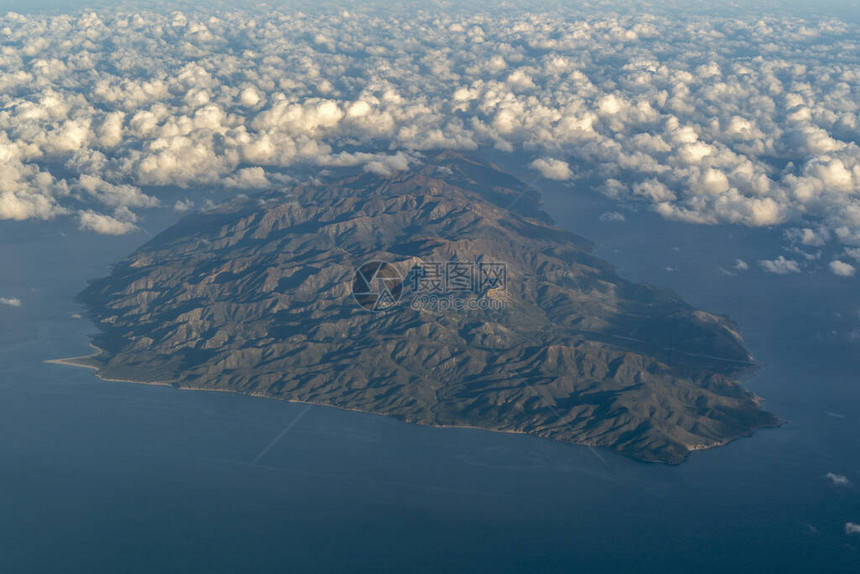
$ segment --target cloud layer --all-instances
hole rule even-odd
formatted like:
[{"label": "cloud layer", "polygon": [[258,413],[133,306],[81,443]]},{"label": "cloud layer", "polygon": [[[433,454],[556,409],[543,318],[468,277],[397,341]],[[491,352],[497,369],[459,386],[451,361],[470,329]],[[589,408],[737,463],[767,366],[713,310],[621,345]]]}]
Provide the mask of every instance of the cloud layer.
[{"label": "cloud layer", "polygon": [[[118,9],[74,15],[3,16],[0,25],[0,219],[76,217],[81,227],[103,233],[123,233],[135,228],[135,211],[158,206],[159,186],[224,186],[244,189],[276,185],[296,165],[359,165],[383,175],[409,166],[426,150],[492,148],[531,155],[531,167],[550,180],[598,179],[609,196],[646,203],[664,217],[697,223],[761,226],[789,224],[803,245],[840,244],[848,257],[860,257],[860,207],[860,67],[857,26],[832,20],[812,22],[787,17],[761,18],[626,16],[591,12],[431,14],[252,12],[240,10],[162,13]],[[830,266],[834,273],[848,275],[848,267]]]}]

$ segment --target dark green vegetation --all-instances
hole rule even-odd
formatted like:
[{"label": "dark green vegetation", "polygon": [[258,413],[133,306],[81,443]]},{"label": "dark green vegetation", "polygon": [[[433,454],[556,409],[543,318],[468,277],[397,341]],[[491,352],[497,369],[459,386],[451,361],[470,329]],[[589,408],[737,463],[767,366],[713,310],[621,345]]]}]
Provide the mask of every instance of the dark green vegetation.
[{"label": "dark green vegetation", "polygon": [[[623,281],[609,264],[593,256],[588,241],[552,226],[535,193],[501,171],[457,154],[442,153],[419,169],[386,177],[364,174],[236,201],[188,216],[117,265],[109,277],[95,282],[80,296],[103,331],[93,341],[103,352],[87,360],[103,377],[167,383],[180,387],[227,390],[390,415],[421,424],[475,426],[609,448],[641,460],[680,463],[691,450],[720,445],[777,422],[737,380],[753,365],[733,322],[693,308],[668,290]],[[415,261],[498,261],[507,263],[507,288],[471,296],[504,300],[503,310],[413,310],[407,301],[386,312],[372,313],[357,306],[349,293],[354,271],[364,262],[377,259],[396,264],[404,276]]]}]

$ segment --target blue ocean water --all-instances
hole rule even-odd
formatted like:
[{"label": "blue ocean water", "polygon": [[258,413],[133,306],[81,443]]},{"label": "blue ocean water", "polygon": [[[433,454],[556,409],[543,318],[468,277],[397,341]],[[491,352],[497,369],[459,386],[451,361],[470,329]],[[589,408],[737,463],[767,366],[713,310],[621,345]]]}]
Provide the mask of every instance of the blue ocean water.
[{"label": "blue ocean water", "polygon": [[[860,536],[845,534],[846,522],[860,522],[860,391],[858,387],[860,308],[857,279],[837,278],[824,271],[788,276],[767,275],[754,262],[780,254],[780,230],[698,227],[664,222],[652,214],[627,212],[624,223],[600,222],[597,216],[613,206],[585,190],[545,189],[547,206],[560,223],[595,241],[600,255],[618,264],[627,278],[671,286],[696,306],[731,315],[741,326],[750,349],[765,366],[748,384],[786,424],[718,449],[696,453],[680,467],[641,464],[608,453],[526,437],[471,430],[421,428],[382,417],[232,395],[98,381],[90,371],[44,363],[45,359],[84,354],[94,326],[74,317],[73,295],[147,238],[142,234],[107,240],[55,223],[5,222],[0,227],[0,297],[20,297],[21,307],[0,306],[0,573],[165,572],[614,572],[860,572]],[[752,264],[745,273],[725,274],[738,257]],[[830,472],[846,476],[853,484],[837,486],[825,476]],[[153,231],[169,223],[166,217],[145,222]],[[251,462],[289,426],[255,466]]]}]

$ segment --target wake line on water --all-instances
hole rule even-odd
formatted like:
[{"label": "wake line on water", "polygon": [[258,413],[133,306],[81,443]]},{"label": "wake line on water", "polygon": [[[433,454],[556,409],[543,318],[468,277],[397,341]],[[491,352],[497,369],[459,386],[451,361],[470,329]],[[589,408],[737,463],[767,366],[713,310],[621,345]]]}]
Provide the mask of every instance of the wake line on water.
[{"label": "wake line on water", "polygon": [[307,411],[311,409],[312,405],[308,405],[270,442],[258,455],[257,455],[251,463],[251,465],[256,465],[269,450],[298,422]]}]

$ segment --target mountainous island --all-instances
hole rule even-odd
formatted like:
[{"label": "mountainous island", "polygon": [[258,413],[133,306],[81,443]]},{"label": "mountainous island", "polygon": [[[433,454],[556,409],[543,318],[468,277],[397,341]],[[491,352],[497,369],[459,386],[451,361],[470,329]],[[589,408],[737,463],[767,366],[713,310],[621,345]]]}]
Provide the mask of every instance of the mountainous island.
[{"label": "mountainous island", "polygon": [[427,425],[479,427],[607,448],[640,460],[679,463],[693,450],[717,446],[778,422],[738,380],[754,366],[734,322],[694,308],[669,290],[628,282],[617,275],[612,265],[592,255],[589,241],[553,226],[535,191],[490,164],[464,155],[444,151],[413,170],[385,176],[362,172],[242,199],[189,215],[115,266],[110,276],[93,282],[79,297],[101,329],[93,341],[99,353],[72,362],[95,368],[101,378],[168,384],[182,388],[224,390],[388,415]]}]

